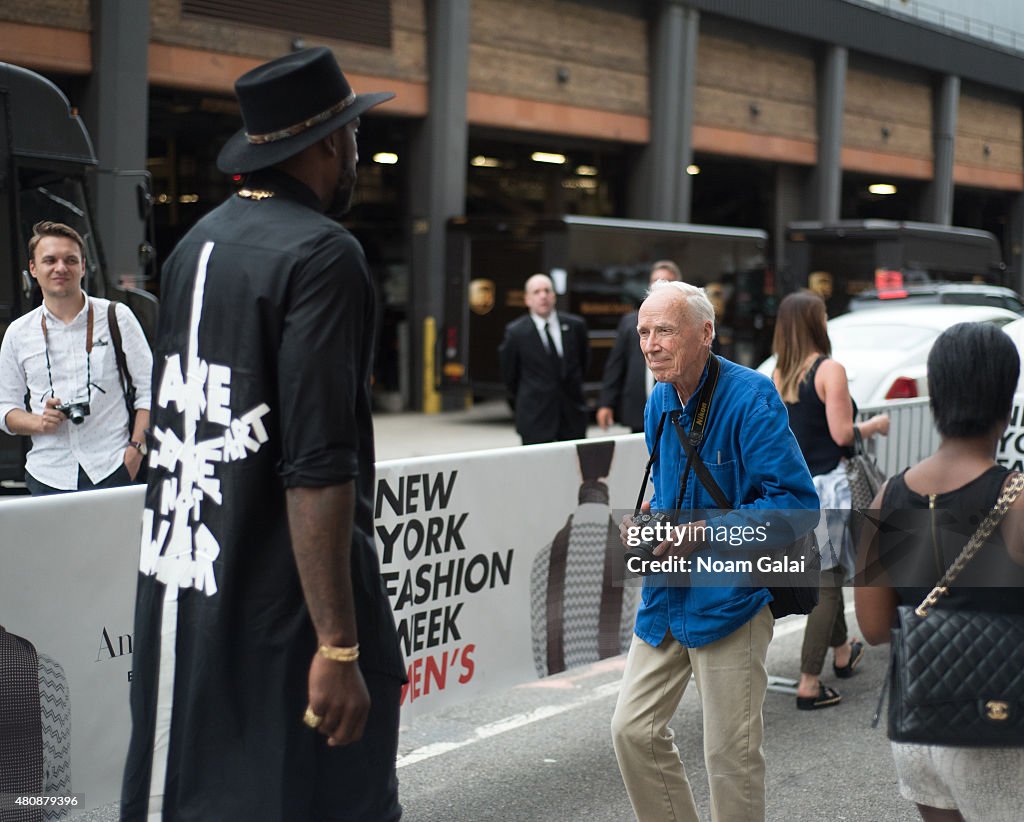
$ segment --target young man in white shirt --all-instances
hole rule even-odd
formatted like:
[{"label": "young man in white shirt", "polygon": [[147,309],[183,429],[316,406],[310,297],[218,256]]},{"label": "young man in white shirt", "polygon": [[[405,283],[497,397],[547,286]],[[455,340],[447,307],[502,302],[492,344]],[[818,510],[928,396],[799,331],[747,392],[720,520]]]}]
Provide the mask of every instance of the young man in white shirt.
[{"label": "young man in white shirt", "polygon": [[68,225],[45,221],[35,224],[28,248],[29,269],[42,291],[44,304],[11,323],[0,347],[0,429],[9,434],[33,437],[26,464],[26,484],[33,495],[127,485],[135,480],[146,452],[145,435],[149,420],[152,356],[139,323],[126,305],[116,305],[116,318],[129,377],[135,389],[134,424],[129,432],[129,415],[119,377],[115,346],[108,320],[109,300],[88,297],[82,288],[85,267],[84,246],[81,236]]}]

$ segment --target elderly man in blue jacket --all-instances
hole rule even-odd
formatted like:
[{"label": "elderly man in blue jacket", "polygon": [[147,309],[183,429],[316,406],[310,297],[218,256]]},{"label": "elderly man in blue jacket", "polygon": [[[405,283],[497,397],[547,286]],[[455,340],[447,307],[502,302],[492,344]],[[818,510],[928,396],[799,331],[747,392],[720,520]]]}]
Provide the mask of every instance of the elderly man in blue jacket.
[{"label": "elderly man in blue jacket", "polygon": [[[649,577],[645,582],[612,726],[616,757],[638,820],[699,820],[690,786],[669,725],[691,676],[695,677],[703,711],[705,758],[709,780],[713,821],[720,822],[762,822],[765,818],[765,770],[762,708],[767,686],[766,652],[773,633],[772,594],[750,577],[723,576],[701,585],[691,576],[690,586],[673,586],[663,577]],[[686,457],[675,427],[690,431],[711,363],[715,311],[702,289],[680,282],[655,283],[638,314],[638,329],[645,358],[658,383],[648,401],[644,419],[648,448],[658,450],[652,473],[655,489],[653,509],[685,513],[677,522],[687,523],[686,512],[719,508],[691,465],[685,479]],[[706,466],[736,511],[724,519],[744,517],[770,521],[775,512],[818,509],[818,501],[807,467],[788,425],[788,413],[770,379],[719,357],[717,378],[699,452]],[[690,540],[682,529],[655,549],[657,556],[689,557],[692,564],[712,546]],[[663,415],[669,418],[654,442]]]}]

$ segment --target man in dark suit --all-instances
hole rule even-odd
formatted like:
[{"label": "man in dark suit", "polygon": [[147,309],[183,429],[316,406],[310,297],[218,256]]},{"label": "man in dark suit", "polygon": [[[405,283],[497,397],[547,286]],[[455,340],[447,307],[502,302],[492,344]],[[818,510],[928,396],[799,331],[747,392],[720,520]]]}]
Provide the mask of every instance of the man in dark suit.
[{"label": "man in dark suit", "polygon": [[[637,331],[638,312],[634,311],[624,316],[619,324],[614,345],[605,366],[596,420],[602,429],[607,429],[617,421],[631,428],[634,433],[642,433],[644,429],[644,410],[653,379],[648,377],[648,371]],[[682,280],[679,267],[669,259],[653,263],[649,281],[651,285],[659,280],[676,281]]]},{"label": "man in dark suit", "polygon": [[502,374],[515,415],[516,427],[524,445],[585,438],[588,414],[583,395],[583,380],[589,357],[587,329],[582,317],[555,311],[556,298],[552,282],[546,275],[536,274],[528,279],[525,286],[525,301],[529,313],[508,324],[499,351]]}]

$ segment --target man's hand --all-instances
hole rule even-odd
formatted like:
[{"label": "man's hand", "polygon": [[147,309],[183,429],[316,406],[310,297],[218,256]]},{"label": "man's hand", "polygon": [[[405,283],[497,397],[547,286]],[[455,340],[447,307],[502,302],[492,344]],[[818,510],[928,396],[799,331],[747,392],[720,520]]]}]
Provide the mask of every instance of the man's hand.
[{"label": "man's hand", "polygon": [[62,404],[60,399],[55,397],[46,399],[44,409],[42,414],[37,416],[38,434],[50,434],[55,432],[68,418],[61,412],[56,410],[56,407]]},{"label": "man's hand", "polygon": [[125,450],[123,462],[128,470],[131,480],[134,481],[138,474],[142,464],[143,456],[139,450],[133,446],[129,445]]},{"label": "man's hand", "polygon": [[597,424],[604,430],[606,430],[615,423],[613,409],[610,407],[604,406],[598,408],[596,414],[596,418]]},{"label": "man's hand", "polygon": [[309,673],[309,705],[314,714],[323,718],[316,730],[328,737],[328,746],[344,745],[357,741],[362,737],[370,708],[371,701],[357,662],[338,662],[327,659],[317,652],[311,663]]},{"label": "man's hand", "polygon": [[[633,522],[633,515],[624,515],[620,523],[620,540],[626,549],[631,547],[628,541],[631,529],[638,527]],[[641,512],[650,512],[650,501],[644,501],[641,505]]]},{"label": "man's hand", "polygon": [[[655,547],[653,552],[655,556],[661,556],[669,553],[674,556],[686,557],[695,550],[703,546],[703,542],[692,538],[693,529],[699,529],[706,524],[704,520],[685,525],[678,525],[672,526],[674,537],[663,541]],[[630,548],[629,539],[636,536],[635,528],[642,527],[634,524],[632,515],[625,515],[620,522],[620,539],[624,547]],[[650,503],[646,501],[641,504],[641,512],[650,512]]]},{"label": "man's hand", "polygon": [[696,540],[691,536],[695,529],[699,529],[706,525],[705,521],[701,520],[685,525],[673,525],[674,537],[659,544],[653,551],[655,556],[662,556],[668,554],[673,556],[686,557],[696,550],[704,545],[703,541]]}]

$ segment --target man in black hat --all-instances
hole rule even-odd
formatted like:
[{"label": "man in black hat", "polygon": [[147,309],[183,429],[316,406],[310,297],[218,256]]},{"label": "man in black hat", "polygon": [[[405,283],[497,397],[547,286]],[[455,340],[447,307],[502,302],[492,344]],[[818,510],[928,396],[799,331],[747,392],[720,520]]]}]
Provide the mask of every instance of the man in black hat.
[{"label": "man in black hat", "polygon": [[405,675],[392,615],[380,576],[373,534],[374,449],[370,402],[370,374],[374,295],[362,247],[330,217],[346,210],[356,183],[358,116],[393,94],[355,95],[328,49],[319,47],[286,56],[244,74],[235,85],[246,127],[223,147],[217,165],[225,173],[249,175],[239,192],[196,224],[175,249],[163,269],[161,313],[156,345],[149,483],[144,511],[131,698],[133,728],[122,795],[122,818],[249,820],[391,820],[400,818],[395,770],[400,694]]}]

